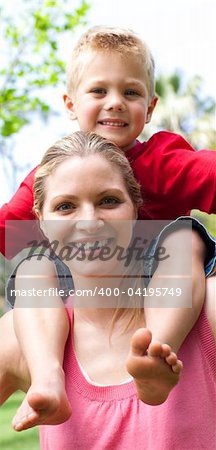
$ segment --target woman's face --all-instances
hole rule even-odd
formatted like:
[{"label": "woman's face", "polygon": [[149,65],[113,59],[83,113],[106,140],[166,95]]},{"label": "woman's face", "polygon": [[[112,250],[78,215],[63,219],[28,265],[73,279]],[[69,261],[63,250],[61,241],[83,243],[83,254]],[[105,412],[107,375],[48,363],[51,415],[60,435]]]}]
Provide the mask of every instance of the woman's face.
[{"label": "woman's face", "polygon": [[82,158],[78,157],[69,158],[59,165],[53,174],[47,177],[45,201],[40,217],[42,221],[41,227],[51,243],[58,240],[58,246],[56,252],[70,268],[73,274],[77,274],[85,276],[92,276],[110,274],[114,275],[118,274],[117,265],[121,264],[117,260],[118,247],[127,249],[131,239],[133,227],[133,222],[136,218],[136,210],[127,191],[120,169],[98,154]]}]

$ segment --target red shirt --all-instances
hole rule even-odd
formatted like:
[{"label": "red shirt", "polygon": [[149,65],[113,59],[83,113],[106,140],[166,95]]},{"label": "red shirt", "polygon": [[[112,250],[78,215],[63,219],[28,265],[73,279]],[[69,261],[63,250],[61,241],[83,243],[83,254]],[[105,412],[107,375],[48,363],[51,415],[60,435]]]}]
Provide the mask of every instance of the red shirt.
[{"label": "red shirt", "polygon": [[[127,156],[135,175],[141,186],[144,202],[144,206],[140,214],[140,219],[152,219],[157,220],[174,219],[180,216],[190,214],[191,209],[197,209],[210,213],[216,213],[216,151],[206,150],[195,151],[185,139],[178,135],[170,132],[163,131],[155,134],[147,141],[142,143],[137,141],[135,146],[126,152]],[[36,220],[32,210],[33,204],[33,194],[32,190],[36,168],[24,179],[11,201],[0,208],[0,224],[1,240],[0,251],[10,259],[28,244],[31,240],[39,237],[38,231],[34,230],[34,234],[28,233],[27,228],[32,231],[32,227],[28,222],[24,224],[16,222],[7,223],[7,249],[5,249],[5,220],[20,221]]]}]

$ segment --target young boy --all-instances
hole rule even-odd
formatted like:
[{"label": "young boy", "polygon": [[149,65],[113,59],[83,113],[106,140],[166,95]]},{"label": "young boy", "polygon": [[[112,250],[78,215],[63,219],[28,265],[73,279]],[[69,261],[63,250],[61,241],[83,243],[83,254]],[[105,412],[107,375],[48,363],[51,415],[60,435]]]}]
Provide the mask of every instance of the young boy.
[{"label": "young boy", "polygon": [[[78,120],[81,130],[94,132],[112,141],[125,151],[137,179],[141,185],[145,204],[140,214],[140,219],[173,219],[181,215],[187,215],[193,207],[211,213],[216,212],[216,152],[202,150],[197,152],[180,136],[165,131],[155,134],[149,141],[141,143],[136,140],[151,117],[157,102],[154,89],[154,64],[153,59],[146,45],[131,31],[118,29],[95,27],[83,35],[73,51],[68,70],[68,89],[63,98],[71,120]],[[16,430],[21,430],[42,422],[53,423],[50,418],[58,409],[56,424],[66,419],[70,410],[65,393],[62,371],[63,350],[68,331],[67,319],[63,308],[55,309],[18,309],[14,311],[14,326],[30,371],[32,384],[26,398],[13,423]],[[205,293],[204,273],[205,246],[196,232],[193,237],[193,279],[192,283],[193,307],[188,309],[160,308],[160,315],[158,310],[149,308],[146,321],[153,334],[153,339],[169,343],[176,352],[199,316]],[[32,209],[33,203],[32,187],[35,169],[24,181],[11,201],[1,209],[1,232],[5,230],[5,220],[27,220],[35,219]],[[15,231],[10,234],[14,237],[5,255],[12,256],[27,245],[24,236]],[[179,265],[175,269],[182,274],[182,263],[185,251],[184,246],[178,246]],[[171,329],[170,322],[174,331],[168,335],[166,330]],[[160,264],[156,274],[160,277]],[[50,372],[54,381],[50,384]],[[5,252],[4,243],[1,252]]]}]

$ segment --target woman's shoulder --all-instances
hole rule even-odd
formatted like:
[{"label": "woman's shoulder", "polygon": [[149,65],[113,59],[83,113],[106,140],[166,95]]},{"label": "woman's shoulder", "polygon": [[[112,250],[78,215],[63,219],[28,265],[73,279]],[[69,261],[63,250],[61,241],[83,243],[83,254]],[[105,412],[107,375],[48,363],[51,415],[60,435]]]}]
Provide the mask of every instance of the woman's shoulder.
[{"label": "woman's shoulder", "polygon": [[208,278],[206,284],[206,289],[205,308],[205,313],[214,337],[216,342],[216,273],[215,275]]}]

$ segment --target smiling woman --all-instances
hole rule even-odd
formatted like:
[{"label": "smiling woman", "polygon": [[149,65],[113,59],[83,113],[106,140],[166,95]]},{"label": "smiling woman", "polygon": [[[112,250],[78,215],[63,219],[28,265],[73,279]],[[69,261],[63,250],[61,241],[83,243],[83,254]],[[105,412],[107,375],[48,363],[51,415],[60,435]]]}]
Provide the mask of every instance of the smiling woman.
[{"label": "smiling woman", "polygon": [[[38,219],[43,220],[43,230],[49,241],[57,239],[59,250],[62,257],[62,249],[72,249],[71,261],[68,265],[74,276],[77,273],[101,275],[105,273],[113,273],[114,267],[112,258],[102,265],[100,257],[103,250],[108,247],[112,254],[117,245],[126,248],[129,244],[132,232],[131,225],[135,217],[135,211],[122,179],[118,170],[105,161],[102,156],[89,156],[84,167],[82,158],[74,158],[61,164],[52,177],[50,186],[48,178],[46,185],[46,198],[42,212]],[[84,265],[81,257],[79,265],[74,254],[80,255],[80,251],[84,257]],[[80,187],[78,180],[83,176],[83,182]],[[89,185],[89,180],[94,179],[96,183]],[[65,192],[73,192],[73,196],[63,193]],[[52,223],[53,219],[57,220],[53,228]],[[54,180],[55,189],[50,188]],[[123,221],[131,226],[124,227]],[[115,261],[115,267],[119,263]]]},{"label": "smiling woman", "polygon": [[[15,287],[19,290],[35,287],[43,293],[36,300],[37,309],[19,308],[22,304],[17,297],[15,310],[2,318],[0,324],[0,338],[9,336],[0,353],[0,402],[4,401],[13,391],[20,388],[28,392],[12,423],[17,432],[41,424],[41,450],[48,450],[124,448],[131,449],[136,435],[137,450],[166,448],[171,449],[175,440],[178,450],[184,448],[186,435],[188,448],[207,448],[212,449],[215,442],[215,385],[213,379],[215,368],[213,357],[215,349],[212,331],[215,324],[207,314],[215,309],[212,289],[215,285],[214,280],[206,298],[206,308],[202,310],[195,326],[186,337],[185,325],[190,310],[184,307],[166,309],[161,295],[159,308],[154,308],[154,316],[157,320],[156,332],[165,326],[166,336],[176,336],[176,327],[170,319],[177,314],[177,324],[182,321],[180,340],[183,334],[186,338],[179,354],[184,361],[185,369],[169,345],[153,340],[151,332],[144,327],[148,326],[148,290],[143,288],[144,261],[132,257],[126,267],[115,251],[116,248],[129,249],[134,232],[134,225],[142,202],[140,188],[125,156],[114,144],[97,135],[78,132],[55,143],[46,153],[36,174],[34,188],[35,201],[34,208],[43,231],[50,241],[57,240],[56,253],[46,254],[43,258],[31,257],[20,263],[16,271]],[[175,272],[176,248],[191,241],[191,235],[178,220],[163,231],[154,244],[156,251],[160,244],[165,242],[169,258],[164,259],[162,266],[162,279]],[[71,299],[66,291],[66,315],[59,293],[62,287],[73,290]],[[193,221],[194,225],[210,248],[212,242],[201,225]],[[68,260],[66,265],[60,260],[61,252],[65,250],[74,252],[74,257]],[[201,408],[206,419],[206,426],[201,435],[202,419],[196,412]],[[13,314],[16,333],[19,337],[26,360],[22,356],[13,327]],[[194,422],[185,421],[185,409],[190,409]],[[110,258],[100,261],[100,253],[110,250]],[[186,279],[184,270],[177,278],[178,285]],[[155,268],[150,264],[148,275],[153,275]],[[120,302],[123,295],[128,299],[126,306]],[[47,298],[47,292],[54,292],[54,299]],[[172,299],[172,305],[176,305],[175,295]],[[138,284],[140,293],[137,302]],[[32,307],[32,303],[28,298],[28,305]],[[194,390],[190,389],[192,379]],[[154,435],[155,425],[158,432]],[[183,264],[185,270],[186,257]]]},{"label": "smiling woman", "polygon": [[[85,275],[115,275],[123,272],[124,268],[120,265],[117,256],[116,247],[127,249],[132,236],[133,224],[137,217],[138,209],[142,202],[139,186],[135,180],[132,171],[125,162],[125,158],[121,151],[116,152],[116,148],[113,144],[106,141],[106,146],[103,139],[93,134],[87,138],[84,133],[76,133],[56,143],[56,149],[53,148],[52,159],[50,163],[44,158],[35,178],[35,202],[34,209],[40,221],[42,230],[50,242],[58,240],[58,247],[54,251],[59,255],[70,255],[68,266],[74,275],[77,273]],[[101,258],[108,251],[108,258],[104,259],[101,265]],[[116,255],[115,259],[110,257],[109,255]],[[118,264],[118,272],[115,271]]]}]

